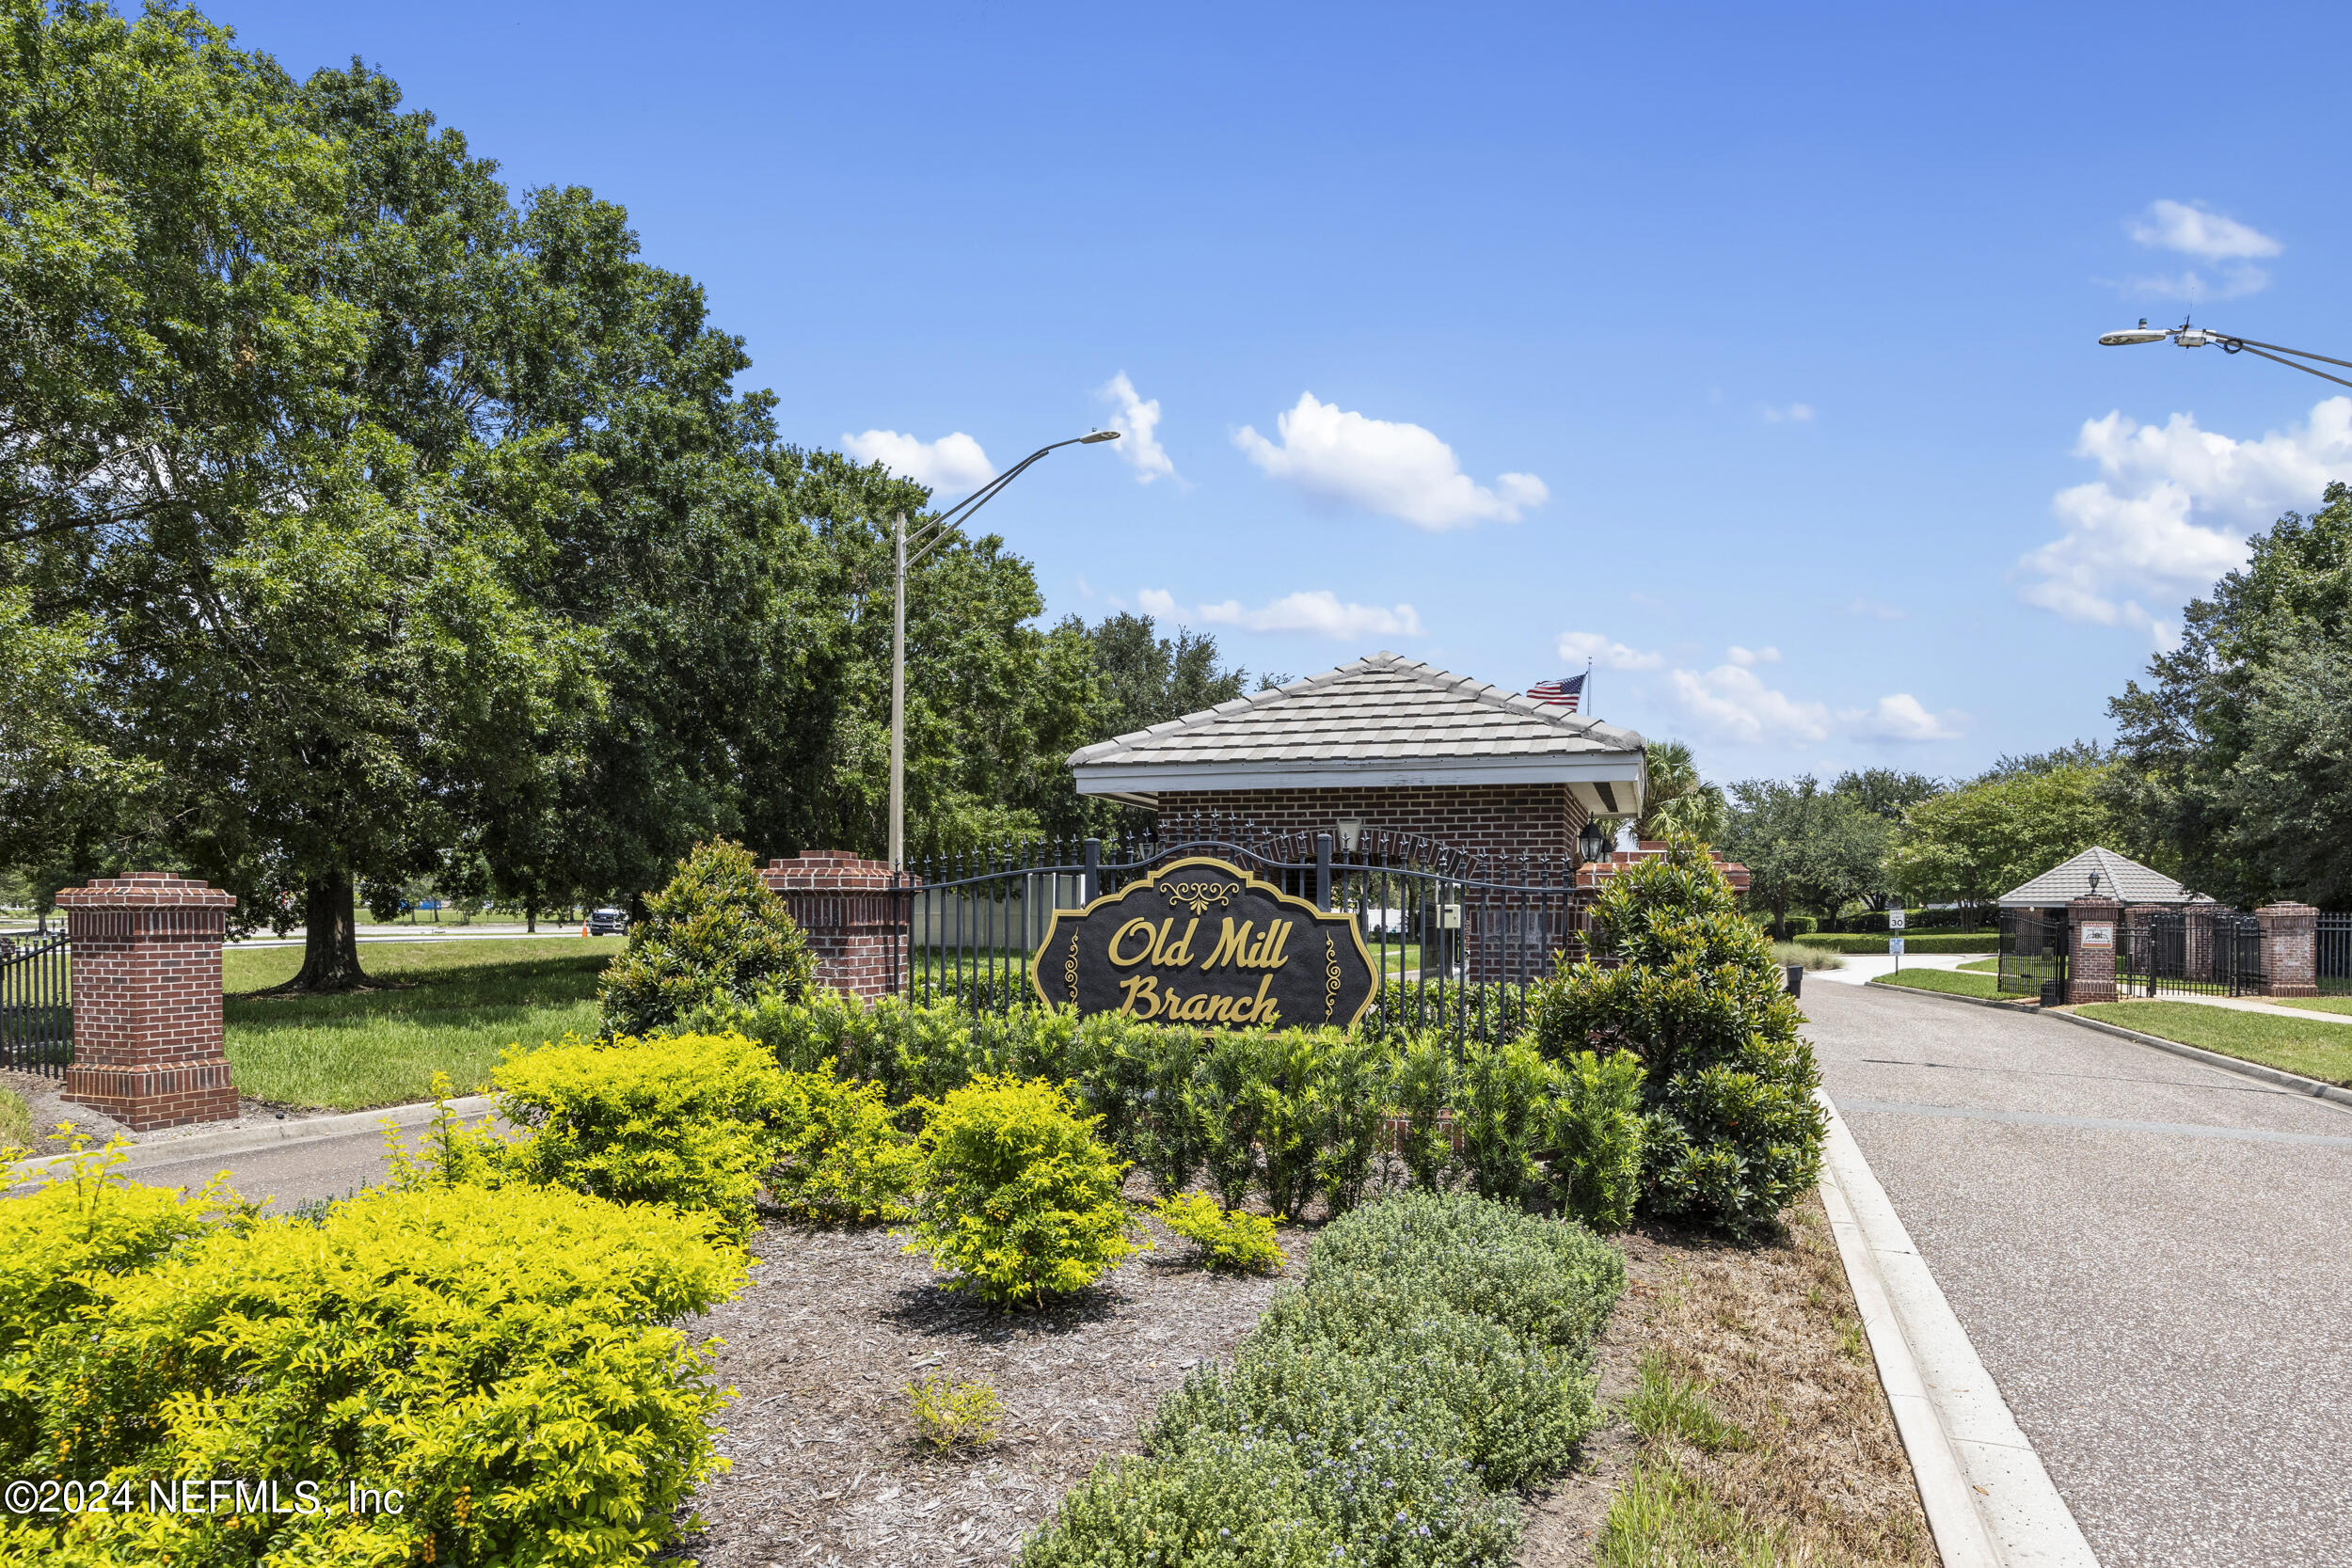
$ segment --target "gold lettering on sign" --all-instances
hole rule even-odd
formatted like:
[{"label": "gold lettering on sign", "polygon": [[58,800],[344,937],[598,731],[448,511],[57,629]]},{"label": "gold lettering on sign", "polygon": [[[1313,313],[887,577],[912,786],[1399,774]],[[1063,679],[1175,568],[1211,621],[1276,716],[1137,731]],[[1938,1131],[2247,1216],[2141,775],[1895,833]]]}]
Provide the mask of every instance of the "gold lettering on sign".
[{"label": "gold lettering on sign", "polygon": [[1119,982],[1123,997],[1120,1013],[1136,1019],[1223,1024],[1232,1026],[1274,1026],[1279,1020],[1279,1001],[1267,994],[1273,975],[1263,976],[1256,993],[1248,997],[1206,993],[1182,994],[1170,988],[1163,990],[1156,975],[1139,974]]},{"label": "gold lettering on sign", "polygon": [[[1119,967],[1131,967],[1151,956],[1154,943],[1153,927],[1149,920],[1136,918],[1120,927],[1108,944],[1107,955],[1112,964]],[[1144,939],[1143,950],[1131,957],[1123,957],[1120,949],[1130,934],[1140,932]]]},{"label": "gold lettering on sign", "polygon": [[1277,920],[1270,923],[1267,930],[1259,936],[1254,946],[1251,942],[1253,922],[1243,921],[1237,928],[1233,920],[1229,917],[1223,920],[1220,935],[1216,947],[1200,967],[1206,969],[1221,967],[1229,963],[1237,968],[1249,969],[1279,968],[1288,959],[1268,956],[1279,952],[1282,940],[1294,923]]},{"label": "gold lettering on sign", "polygon": [[1191,945],[1192,937],[1200,923],[1199,917],[1187,921],[1183,936],[1172,944],[1168,942],[1167,934],[1173,922],[1172,918],[1162,925],[1158,942],[1152,955],[1155,967],[1187,967],[1192,963]]}]

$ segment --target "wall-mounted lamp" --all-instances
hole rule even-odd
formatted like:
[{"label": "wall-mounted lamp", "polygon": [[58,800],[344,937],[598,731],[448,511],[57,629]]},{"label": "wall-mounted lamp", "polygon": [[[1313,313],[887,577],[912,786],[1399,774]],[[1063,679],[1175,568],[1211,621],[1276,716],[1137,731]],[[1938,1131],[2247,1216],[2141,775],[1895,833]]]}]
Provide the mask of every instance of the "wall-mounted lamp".
[{"label": "wall-mounted lamp", "polygon": [[1352,853],[1357,851],[1364,826],[1360,819],[1342,819],[1335,823],[1340,846],[1343,852]]},{"label": "wall-mounted lamp", "polygon": [[1614,832],[1598,819],[1589,819],[1580,832],[1577,843],[1581,863],[1589,863],[1600,862],[1609,852],[1614,842]]}]

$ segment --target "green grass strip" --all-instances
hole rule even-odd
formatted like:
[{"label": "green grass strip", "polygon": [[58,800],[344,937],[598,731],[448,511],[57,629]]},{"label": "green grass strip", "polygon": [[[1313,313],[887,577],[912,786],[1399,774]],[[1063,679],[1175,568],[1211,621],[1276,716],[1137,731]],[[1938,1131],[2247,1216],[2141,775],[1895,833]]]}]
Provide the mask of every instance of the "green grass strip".
[{"label": "green grass strip", "polygon": [[2352,1085],[2352,1025],[2297,1020],[2185,1002],[2138,1000],[2085,1006],[2074,1008],[2079,1014],[2143,1033],[2338,1085]]},{"label": "green grass strip", "polygon": [[535,1043],[596,1028],[595,985],[598,974],[624,944],[622,938],[562,938],[361,944],[362,966],[384,989],[326,996],[266,997],[249,993],[292,978],[301,963],[299,948],[231,951],[224,955],[226,1049],[238,1089],[255,1099],[299,1107],[347,1110],[412,1102],[429,1098],[434,1073],[446,1070],[460,1093],[479,1092],[510,1043]]},{"label": "green grass strip", "polygon": [[2036,998],[2019,993],[2003,993],[1996,990],[1997,975],[1990,973],[1921,969],[1909,969],[1872,978],[1872,985],[1929,990],[1980,998],[2031,1001]]}]

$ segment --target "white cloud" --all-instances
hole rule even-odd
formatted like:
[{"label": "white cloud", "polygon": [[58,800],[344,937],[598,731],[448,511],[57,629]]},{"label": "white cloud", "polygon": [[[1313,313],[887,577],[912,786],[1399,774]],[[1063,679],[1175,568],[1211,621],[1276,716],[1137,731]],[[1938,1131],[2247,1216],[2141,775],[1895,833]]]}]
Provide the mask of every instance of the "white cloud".
[{"label": "white cloud", "polygon": [[2215,213],[2200,204],[2159,199],[2129,224],[2128,233],[2140,245],[2185,255],[2218,269],[2212,279],[2193,268],[2175,275],[2136,276],[2120,285],[2125,293],[2195,302],[2209,298],[2236,298],[2261,291],[2270,281],[2267,272],[2251,262],[2281,254],[2281,243],[2246,224]]},{"label": "white cloud", "polygon": [[1847,614],[1861,618],[1872,618],[1886,621],[1899,620],[1906,617],[1906,612],[1899,608],[1884,602],[1865,597],[1855,597],[1844,608]]},{"label": "white cloud", "polygon": [[1153,435],[1162,414],[1158,400],[1141,400],[1124,371],[1097,390],[1097,397],[1115,407],[1108,427],[1120,431],[1122,438],[1115,445],[1122,460],[1136,470],[1138,483],[1148,483],[1159,478],[1176,476],[1171,459]]},{"label": "white cloud", "polygon": [[1450,446],[1420,425],[1376,420],[1318,401],[1310,390],[1278,419],[1279,446],[1247,425],[1234,436],[1236,445],[1264,471],[1323,499],[1354,505],[1434,531],[1471,526],[1482,521],[1513,522],[1549,499],[1549,489],[1538,477],[1523,473],[1501,473],[1490,489],[1464,475]]},{"label": "white cloud", "polygon": [[1784,422],[1804,423],[1810,422],[1815,419],[1816,411],[1811,405],[1802,403],[1793,403],[1784,406],[1764,405],[1759,411],[1766,423],[1780,423]]},{"label": "white cloud", "polygon": [[1726,656],[1732,663],[1743,667],[1752,667],[1758,663],[1775,663],[1780,661],[1782,656],[1776,646],[1767,646],[1754,650],[1737,644],[1727,647]]},{"label": "white cloud", "polygon": [[1426,634],[1413,607],[1406,603],[1385,608],[1343,601],[1328,590],[1296,592],[1256,608],[1244,608],[1237,599],[1197,606],[1187,615],[1169,592],[1147,588],[1137,594],[1138,607],[1157,619],[1189,620],[1192,624],[1234,626],[1250,631],[1275,633],[1308,633],[1343,641],[1376,636],[1421,637]]},{"label": "white cloud", "polygon": [[1883,696],[1871,708],[1832,710],[1823,703],[1799,700],[1767,685],[1753,667],[1759,655],[1739,661],[1748,650],[1734,648],[1734,660],[1705,672],[1677,669],[1668,676],[1675,698],[1692,721],[1717,738],[1735,743],[1801,745],[1824,740],[1836,733],[1868,742],[1918,743],[1958,738],[1964,716],[1957,712],[1931,713],[1909,692]]},{"label": "white cloud", "polygon": [[2313,506],[2329,480],[2352,478],[2352,397],[2321,400],[2302,425],[2245,441],[2201,429],[2192,415],[2175,414],[2162,426],[2141,425],[2116,412],[2084,423],[2073,454],[2097,463],[2101,478],[2059,491],[2051,503],[2062,535],[2019,559],[2018,570],[2028,578],[2020,594],[2026,602],[2080,622],[2143,626],[2166,635],[2143,599],[2168,610],[2244,562],[2246,535],[2289,509]]},{"label": "white cloud", "polygon": [[2283,250],[2280,242],[2241,222],[2215,213],[2201,204],[2161,199],[2155,201],[2131,225],[2130,236],[2142,245],[2176,251],[2208,262],[2275,257]]},{"label": "white cloud", "polygon": [[890,471],[931,489],[934,501],[950,501],[971,493],[994,476],[995,471],[976,438],[958,431],[930,443],[898,432],[878,429],[842,436],[842,450],[862,463],[881,462]]},{"label": "white cloud", "polygon": [[1839,717],[1850,733],[1861,739],[1905,743],[1958,739],[1963,716],[1956,712],[1931,714],[1910,693],[1896,693],[1881,697],[1873,709],[1841,712]]},{"label": "white cloud", "polygon": [[1581,657],[1601,668],[1627,671],[1661,668],[1664,661],[1662,654],[1652,651],[1642,651],[1610,640],[1605,635],[1592,632],[1563,632],[1557,640],[1556,653],[1563,661],[1571,662]]},{"label": "white cloud", "polygon": [[1727,739],[1753,744],[1771,742],[1808,742],[1825,739],[1831,732],[1831,716],[1825,705],[1796,701],[1767,686],[1750,668],[1727,662],[1703,673],[1686,670],[1673,670],[1670,678],[1675,696],[1692,721]]}]

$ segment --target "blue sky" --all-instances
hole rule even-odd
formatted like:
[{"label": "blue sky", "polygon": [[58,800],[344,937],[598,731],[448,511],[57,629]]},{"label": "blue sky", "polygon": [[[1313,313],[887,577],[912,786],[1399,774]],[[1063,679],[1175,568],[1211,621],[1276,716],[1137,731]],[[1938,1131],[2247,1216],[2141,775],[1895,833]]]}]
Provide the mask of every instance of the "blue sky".
[{"label": "blue sky", "polygon": [[1599,716],[1692,743],[1716,778],[1883,764],[1965,775],[2000,754],[2110,734],[2104,706],[2255,528],[2352,471],[2352,405],[2325,382],[2219,350],[2099,349],[2096,333],[2148,314],[2352,358],[2337,138],[2325,102],[2287,87],[2352,41],[2352,11],[2320,7],[1171,7],[310,4],[216,1],[215,16],[299,73],[361,55],[503,166],[514,187],[579,182],[628,207],[647,258],[704,281],[719,325],[743,335],[789,439],[881,452],[951,489],[1052,439],[1120,420],[1130,439],[1055,453],[981,515],[1037,566],[1052,616],[1144,606],[1211,631],[1248,668],[1306,674],[1384,646],[1510,687],[1595,665]]}]

